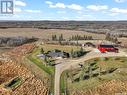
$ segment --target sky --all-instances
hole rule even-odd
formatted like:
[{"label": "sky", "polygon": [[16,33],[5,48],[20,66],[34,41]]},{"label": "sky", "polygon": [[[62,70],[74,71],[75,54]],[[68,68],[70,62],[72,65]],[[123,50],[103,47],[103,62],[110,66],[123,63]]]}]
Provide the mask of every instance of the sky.
[{"label": "sky", "polygon": [[94,21],[92,20],[101,21],[108,21],[127,20],[127,0],[15,0],[14,3],[14,14],[7,14],[9,15],[0,14],[0,20],[54,20],[52,21],[61,20],[65,21],[68,20],[87,21]]}]

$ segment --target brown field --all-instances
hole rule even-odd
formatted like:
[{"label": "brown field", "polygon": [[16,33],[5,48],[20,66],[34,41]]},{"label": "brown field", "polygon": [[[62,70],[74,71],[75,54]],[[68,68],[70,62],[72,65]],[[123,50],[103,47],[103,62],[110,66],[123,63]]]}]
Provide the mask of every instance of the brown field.
[{"label": "brown field", "polygon": [[[24,67],[17,64],[18,63],[13,62],[9,62],[5,63],[6,62],[1,62],[0,69],[1,73],[0,71],[0,91],[1,89],[0,95],[48,95],[48,89],[47,85],[45,85],[43,81],[42,81],[36,77],[29,71]],[[17,77],[18,76],[21,80],[21,82],[17,87],[13,88],[5,88],[5,84],[6,84],[12,79],[15,77]],[[45,79],[42,80],[46,81]]]},{"label": "brown field", "polygon": [[[32,71],[33,70],[29,70],[26,65],[24,65],[26,61],[23,61],[23,56],[32,51],[35,47],[35,45],[33,44],[25,44],[25,45],[17,47],[13,49],[6,53],[3,54],[5,55],[0,56],[2,60],[0,60],[0,95],[48,95],[49,88],[48,85],[48,76],[45,76],[43,73],[43,76],[40,76],[44,79],[39,78],[40,74],[38,71],[38,75],[37,77],[37,73]],[[19,81],[17,81],[14,85],[6,87],[6,84],[10,83],[11,80],[15,78],[16,77],[17,77],[21,80]]]},{"label": "brown field", "polygon": [[10,49],[3,48],[2,50],[0,47],[0,53],[4,53],[10,50]]},{"label": "brown field", "polygon": [[77,34],[82,36],[85,35],[93,36],[93,38],[98,39],[103,39],[106,37],[104,36],[106,35],[102,34],[97,35],[99,34],[90,33],[83,31],[68,30],[53,29],[42,29],[28,28],[10,28],[6,29],[0,29],[0,36],[7,37],[23,36],[28,37],[32,37],[32,36],[43,39],[49,39],[53,36],[52,35],[56,34],[57,35],[63,34],[64,36],[64,38],[68,38],[72,36],[73,35],[77,35]]}]

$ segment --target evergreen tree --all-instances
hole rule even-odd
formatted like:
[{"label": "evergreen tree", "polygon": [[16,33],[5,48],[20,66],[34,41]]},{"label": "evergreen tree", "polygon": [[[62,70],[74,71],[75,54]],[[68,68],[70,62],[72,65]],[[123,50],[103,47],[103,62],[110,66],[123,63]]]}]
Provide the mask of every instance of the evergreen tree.
[{"label": "evergreen tree", "polygon": [[57,37],[58,36],[54,35],[54,41],[57,41]]},{"label": "evergreen tree", "polygon": [[41,48],[41,54],[44,54],[44,50],[45,49]]},{"label": "evergreen tree", "polygon": [[57,41],[57,36],[56,35],[52,35],[52,41]]},{"label": "evergreen tree", "polygon": [[88,70],[89,78],[93,77],[92,76],[92,70],[91,65],[89,65]]},{"label": "evergreen tree", "polygon": [[60,37],[61,41],[63,41],[64,40],[63,35],[62,33]]},{"label": "evergreen tree", "polygon": [[71,52],[71,56],[73,59],[74,55],[74,52],[72,48]]},{"label": "evergreen tree", "polygon": [[109,41],[111,40],[111,36],[109,32],[108,34],[107,32],[106,37],[105,39]]},{"label": "evergreen tree", "polygon": [[92,40],[93,39],[92,36],[89,36],[89,40]]},{"label": "evergreen tree", "polygon": [[84,40],[86,40],[86,35],[84,35]]},{"label": "evergreen tree", "polygon": [[80,51],[81,55],[83,55],[84,51],[82,47],[81,46]]},{"label": "evergreen tree", "polygon": [[75,38],[72,34],[72,40],[75,40]]},{"label": "evergreen tree", "polygon": [[118,40],[116,36],[113,40],[114,43],[118,43]]},{"label": "evergreen tree", "polygon": [[86,72],[86,68],[84,67],[82,67],[80,73],[80,80],[83,80],[84,78],[84,73]]}]

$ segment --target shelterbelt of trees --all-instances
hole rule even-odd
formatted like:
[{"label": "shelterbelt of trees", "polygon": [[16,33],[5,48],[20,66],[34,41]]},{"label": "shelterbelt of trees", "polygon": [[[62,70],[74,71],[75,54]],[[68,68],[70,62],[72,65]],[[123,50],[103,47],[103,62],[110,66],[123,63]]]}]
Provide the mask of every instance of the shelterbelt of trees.
[{"label": "shelterbelt of trees", "polygon": [[[73,41],[82,40],[93,40],[93,37],[92,36],[82,35],[84,36],[78,35],[73,35],[68,39]],[[52,41],[65,41],[64,35],[62,33],[60,36],[54,35],[52,35]]]},{"label": "shelterbelt of trees", "polygon": [[33,37],[29,38],[25,37],[0,37],[0,47],[7,47],[5,46],[9,47],[13,47],[22,45],[28,43],[34,42],[38,40],[38,38]]}]

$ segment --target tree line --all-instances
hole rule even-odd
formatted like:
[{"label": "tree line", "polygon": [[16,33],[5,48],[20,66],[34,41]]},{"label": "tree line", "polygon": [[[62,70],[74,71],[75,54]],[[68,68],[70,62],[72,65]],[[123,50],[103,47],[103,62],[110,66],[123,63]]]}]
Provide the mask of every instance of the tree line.
[{"label": "tree line", "polygon": [[80,57],[86,54],[88,52],[84,51],[84,50],[81,46],[80,50],[74,51],[72,48],[70,55],[73,59],[74,58]]},{"label": "tree line", "polygon": [[59,35],[61,36],[53,35],[52,36],[52,41],[64,41],[65,40],[63,36],[63,34]]},{"label": "tree line", "polygon": [[106,39],[108,41],[110,41],[114,43],[118,43],[118,41],[117,36],[113,35],[112,36],[109,32],[108,34],[107,32],[105,40]]},{"label": "tree line", "polygon": [[9,46],[13,46],[11,47],[18,46],[28,43],[34,42],[38,40],[38,38],[30,37],[32,38],[22,37],[0,37],[0,47]]},{"label": "tree line", "polygon": [[91,36],[83,35],[85,36],[77,35],[71,35],[73,36],[69,39],[72,40],[76,41],[79,40],[93,40],[93,37]]},{"label": "tree line", "polygon": [[[71,40],[75,41],[80,40],[93,40],[93,37],[92,36],[82,35],[84,36],[78,35],[73,35],[68,39]],[[64,39],[63,34],[59,35],[61,36],[53,35],[52,36],[52,41],[65,41],[65,37]]]}]

